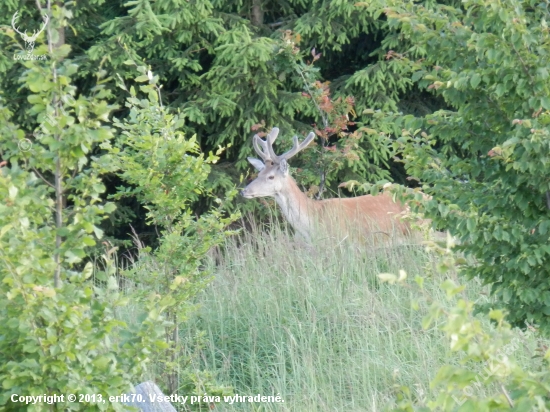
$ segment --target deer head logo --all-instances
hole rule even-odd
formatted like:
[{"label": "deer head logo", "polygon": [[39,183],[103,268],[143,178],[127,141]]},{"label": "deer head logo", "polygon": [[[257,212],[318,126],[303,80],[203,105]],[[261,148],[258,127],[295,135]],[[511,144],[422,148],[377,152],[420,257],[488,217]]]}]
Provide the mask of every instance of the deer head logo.
[{"label": "deer head logo", "polygon": [[21,35],[25,43],[26,50],[29,54],[33,51],[36,39],[45,28],[49,20],[48,15],[43,15],[44,22],[42,28],[37,32],[36,30],[29,36],[26,31],[22,33],[16,26],[16,21],[18,18],[18,12],[15,12],[12,19],[12,26],[15,31],[16,32]]}]

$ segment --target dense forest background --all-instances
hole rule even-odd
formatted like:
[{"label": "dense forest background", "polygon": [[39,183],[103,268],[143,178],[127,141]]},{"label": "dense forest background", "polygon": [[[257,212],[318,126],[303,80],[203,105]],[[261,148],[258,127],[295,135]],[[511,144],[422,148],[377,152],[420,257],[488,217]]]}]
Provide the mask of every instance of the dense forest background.
[{"label": "dense forest background", "polygon": [[[219,193],[243,182],[243,174],[249,169],[245,158],[253,154],[251,139],[253,134],[276,126],[282,129],[281,151],[290,145],[292,135],[316,130],[319,137],[315,150],[294,161],[293,166],[302,166],[295,175],[302,187],[317,198],[351,195],[349,191],[337,187],[348,180],[377,182],[385,178],[407,183],[403,168],[391,158],[386,140],[370,132],[364,109],[426,114],[444,106],[442,101],[413,87],[404,68],[394,61],[391,51],[407,49],[407,39],[388,26],[384,15],[364,7],[356,7],[352,2],[256,1],[251,2],[185,1],[77,2],[67,6],[65,12],[70,25],[60,33],[59,42],[72,46],[68,58],[79,65],[74,80],[80,95],[87,95],[96,85],[96,76],[101,73],[103,85],[111,91],[108,102],[119,106],[112,114],[121,120],[129,114],[124,107],[125,93],[113,93],[120,78],[131,84],[138,75],[137,64],[148,67],[162,85],[162,103],[182,114],[182,129],[187,136],[196,135],[202,152],[214,151],[220,146],[226,148],[209,179],[211,187]],[[24,45],[6,20],[1,40],[1,89],[14,120],[31,131],[37,127],[36,118],[30,115],[29,91],[21,90],[19,79],[24,68],[12,55]],[[137,202],[124,197],[118,201],[117,212],[103,225],[107,235],[114,239],[128,239],[128,223],[150,243],[156,235],[144,223],[144,212]],[[1,14],[8,17],[19,11],[18,27],[29,32],[40,29],[42,22],[34,2],[5,2],[0,9]],[[121,183],[115,176],[106,177],[107,195],[113,194]],[[207,205],[203,199],[194,206],[196,213],[202,213]],[[252,210],[258,202],[239,205]]]},{"label": "dense forest background", "polygon": [[[449,410],[463,404],[473,410],[532,409],[547,402],[549,349],[543,338],[550,332],[550,41],[549,0],[369,1],[324,0],[252,1],[165,0],[105,1],[7,1],[0,3],[0,257],[0,317],[7,320],[0,330],[0,409],[18,410],[10,397],[17,393],[124,393],[141,378],[153,375],[167,392],[226,394],[203,367],[227,370],[232,385],[273,390],[274,381],[292,397],[301,383],[297,366],[281,345],[281,362],[273,357],[273,340],[289,332],[288,349],[297,341],[288,328],[308,323],[325,344],[318,366],[306,368],[313,388],[336,388],[328,411],[348,401],[366,405],[362,385],[371,385],[368,364],[384,363],[367,357],[351,383],[346,364],[332,364],[346,353],[380,353],[398,335],[396,368],[412,364],[410,376],[400,381],[387,369],[373,372],[382,378],[369,387],[374,403],[396,394],[404,410]],[[270,217],[277,209],[271,199],[243,201],[236,193],[253,175],[245,159],[253,154],[252,137],[276,126],[282,130],[275,150],[288,150],[292,137],[315,131],[316,141],[292,161],[292,174],[307,195],[316,199],[378,192],[386,182],[398,183],[388,189],[439,229],[451,232],[446,246],[431,244],[429,252],[414,244],[409,249],[368,247],[325,241],[316,249],[301,249]],[[466,367],[443,365],[434,380],[447,386],[431,404],[405,387],[415,384],[416,360],[427,366],[423,381],[431,380],[437,368],[423,357],[423,337],[415,351],[409,343],[441,318],[453,351],[464,351],[462,361],[499,366],[478,398],[456,394],[478,376]],[[526,346],[538,344],[538,359],[529,346],[525,362],[512,365],[501,354],[512,337],[511,326],[536,333]],[[473,299],[464,298],[456,273],[481,284]],[[418,288],[399,297],[377,280]],[[319,352],[316,340],[303,339],[295,354]],[[369,339],[388,325],[395,326],[373,351]],[[293,410],[306,410],[311,390],[302,389]],[[370,324],[372,313],[386,313],[399,305],[399,313]],[[262,335],[264,344],[260,355],[245,345]],[[189,324],[200,298],[208,310]],[[439,287],[423,288],[437,276],[446,297],[439,296]],[[276,296],[284,285],[286,303],[280,312]],[[474,307],[491,318],[485,324],[471,314]],[[442,364],[448,360],[446,347],[437,345]],[[331,305],[334,289],[342,292],[338,305]],[[244,325],[253,315],[265,316],[253,325]],[[317,323],[317,310],[324,310],[326,323]],[[415,308],[425,312],[424,320],[410,315]],[[230,322],[236,334],[220,332]],[[319,394],[319,411],[328,405]],[[351,339],[350,330],[366,333]],[[445,307],[440,299],[457,299]],[[79,405],[58,405],[62,411]],[[233,354],[239,361],[224,363]],[[202,330],[212,333],[208,343]]]}]

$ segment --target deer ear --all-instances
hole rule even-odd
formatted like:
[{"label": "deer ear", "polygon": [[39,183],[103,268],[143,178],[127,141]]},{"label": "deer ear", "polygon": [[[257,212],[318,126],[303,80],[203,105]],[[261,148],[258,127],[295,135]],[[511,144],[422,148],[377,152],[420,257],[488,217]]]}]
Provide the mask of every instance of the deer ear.
[{"label": "deer ear", "polygon": [[280,171],[282,172],[285,177],[288,176],[289,172],[289,166],[286,160],[286,159],[283,158],[280,162],[279,167]]},{"label": "deer ear", "polygon": [[261,171],[265,168],[265,166],[263,162],[261,160],[249,157],[247,159],[252,165],[256,170]]}]

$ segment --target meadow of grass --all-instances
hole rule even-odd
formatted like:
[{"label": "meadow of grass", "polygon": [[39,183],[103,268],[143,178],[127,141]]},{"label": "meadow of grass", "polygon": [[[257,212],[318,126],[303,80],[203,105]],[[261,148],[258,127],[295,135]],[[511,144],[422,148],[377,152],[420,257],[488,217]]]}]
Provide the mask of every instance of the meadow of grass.
[{"label": "meadow of grass", "polygon": [[[238,238],[229,239],[222,252],[207,265],[214,275],[214,280],[200,297],[198,310],[182,332],[191,336],[197,329],[205,332],[204,346],[200,351],[200,367],[215,371],[218,383],[233,387],[234,393],[242,395],[280,395],[285,403],[263,403],[217,404],[216,411],[378,411],[393,403],[400,386],[405,385],[415,388],[418,394],[429,394],[429,383],[442,364],[457,361],[457,357],[450,353],[448,341],[437,327],[427,330],[422,329],[421,323],[430,299],[445,301],[445,294],[437,285],[446,278],[435,273],[433,282],[427,282],[428,301],[421,297],[412,279],[417,275],[426,275],[434,266],[434,257],[419,243],[374,244],[357,246],[346,242],[337,243],[320,240],[312,247],[296,241],[284,230],[261,231],[258,227]],[[407,272],[409,280],[403,285],[392,285],[378,281],[377,274],[385,272],[396,273],[401,269]],[[480,282],[470,281],[466,293],[473,299],[482,296]],[[420,310],[411,309],[411,302],[420,297]]]},{"label": "meadow of grass", "polygon": [[[417,240],[356,245],[350,242],[320,239],[313,245],[307,245],[276,225],[271,225],[268,231],[255,227],[227,240],[226,244],[210,256],[203,269],[212,274],[213,280],[191,305],[197,307],[187,322],[179,327],[185,350],[180,356],[181,380],[179,395],[201,395],[227,386],[236,394],[248,396],[280,396],[282,403],[216,403],[215,411],[379,411],[391,409],[402,387],[410,387],[417,399],[432,399],[438,389],[430,389],[430,382],[442,365],[459,364],[461,355],[451,351],[449,341],[436,323],[426,331],[421,326],[432,302],[441,302],[449,310],[456,300],[449,302],[439,285],[447,279],[468,286],[459,296],[472,301],[488,300],[488,290],[477,280],[468,281],[458,277],[453,268],[444,274],[437,270],[437,256]],[[517,334],[521,343],[512,354],[523,367],[533,370],[541,367],[541,357],[534,357],[538,348],[550,343],[532,334]],[[148,290],[138,286],[140,276],[148,276],[154,268],[154,261],[135,257],[128,266],[138,283],[130,282],[123,287],[130,298],[133,293],[148,294]],[[153,361],[145,380],[152,380],[164,388],[163,364]],[[132,324],[142,315],[139,303],[129,305],[118,317]],[[381,282],[377,275],[384,273],[398,274],[401,269],[407,272],[407,280],[398,285]],[[473,385],[477,395],[484,396],[500,391],[498,386]],[[482,377],[483,364],[467,364],[472,371]],[[423,292],[419,289],[414,279],[418,275],[425,278]],[[484,317],[483,323],[486,328],[492,327]]]}]

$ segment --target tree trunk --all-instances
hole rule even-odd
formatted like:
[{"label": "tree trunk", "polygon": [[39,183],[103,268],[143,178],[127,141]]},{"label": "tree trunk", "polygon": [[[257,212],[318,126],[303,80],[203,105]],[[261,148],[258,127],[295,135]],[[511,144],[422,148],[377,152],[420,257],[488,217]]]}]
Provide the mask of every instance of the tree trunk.
[{"label": "tree trunk", "polygon": [[[62,182],[63,177],[62,172],[61,157],[59,151],[57,152],[56,167],[54,177],[55,199],[55,214],[56,228],[59,230],[63,225],[63,210],[66,204],[64,197]],[[61,258],[59,252],[63,238],[58,234],[56,234],[56,251],[54,255],[55,266],[54,279],[54,287],[57,288],[61,286]],[[64,44],[65,40],[64,31],[63,27],[58,28],[58,41],[53,45],[50,27],[51,21],[48,22],[47,33],[48,48],[51,56],[54,48],[57,48]],[[59,110],[61,103],[60,96],[54,95],[53,105],[55,109],[55,117],[59,117]],[[54,83],[57,79],[57,71],[54,63],[52,70]],[[48,0],[47,12],[51,16],[51,3]],[[60,134],[56,133],[55,139],[60,141]],[[59,8],[64,5],[58,3]]]},{"label": "tree trunk", "polygon": [[252,2],[251,17],[251,21],[254,26],[259,27],[263,25],[264,21],[264,12],[262,8],[262,0],[253,0]]}]

